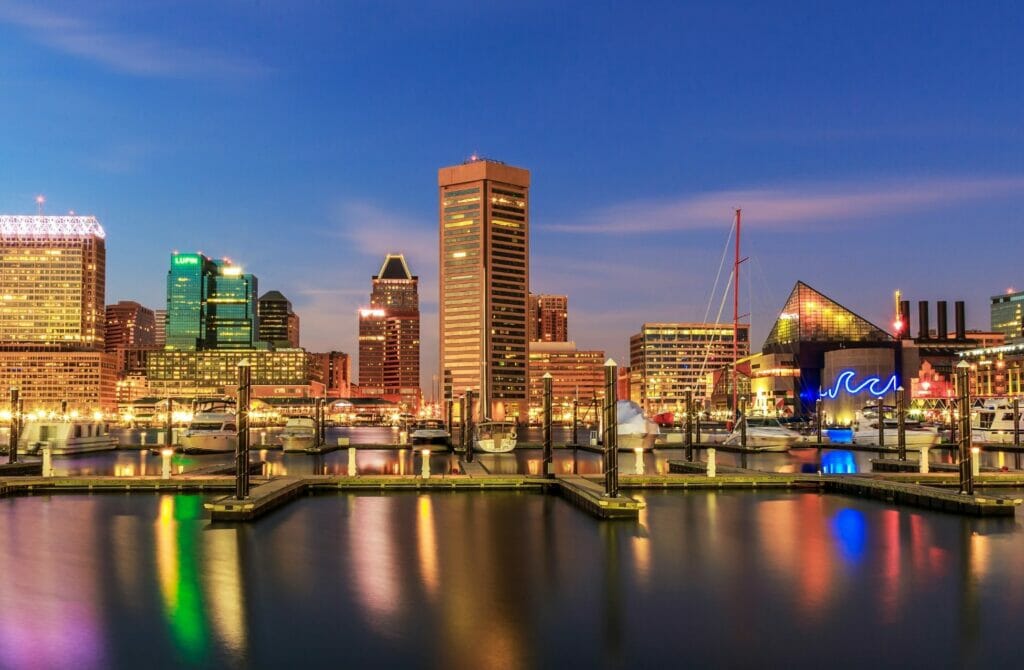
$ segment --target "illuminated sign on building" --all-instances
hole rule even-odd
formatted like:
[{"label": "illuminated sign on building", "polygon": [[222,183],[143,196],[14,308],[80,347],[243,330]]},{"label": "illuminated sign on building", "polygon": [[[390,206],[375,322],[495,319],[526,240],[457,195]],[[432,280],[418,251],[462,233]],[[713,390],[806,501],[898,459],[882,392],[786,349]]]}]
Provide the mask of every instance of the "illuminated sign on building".
[{"label": "illuminated sign on building", "polygon": [[865,392],[876,397],[881,397],[897,388],[897,376],[894,372],[884,383],[880,376],[871,376],[856,384],[851,383],[856,373],[852,370],[846,370],[838,374],[832,387],[823,391],[822,398],[836,399],[840,392],[844,391],[850,395],[855,395]]},{"label": "illuminated sign on building", "polygon": [[174,265],[197,265],[199,261],[198,257],[194,256],[176,256],[174,259]]}]

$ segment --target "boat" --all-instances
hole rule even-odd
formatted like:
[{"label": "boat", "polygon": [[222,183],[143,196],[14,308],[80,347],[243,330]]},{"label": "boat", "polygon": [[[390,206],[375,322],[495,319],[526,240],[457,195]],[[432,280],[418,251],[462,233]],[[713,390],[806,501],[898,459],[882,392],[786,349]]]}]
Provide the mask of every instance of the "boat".
[{"label": "boat", "polygon": [[630,450],[648,448],[652,447],[655,439],[660,433],[659,425],[646,417],[638,404],[627,400],[618,400],[616,406],[618,448]]},{"label": "boat", "polygon": [[510,453],[517,445],[517,430],[515,422],[509,421],[496,421],[486,420],[474,425],[473,446],[476,451],[488,453]]},{"label": "boat", "polygon": [[[999,398],[986,400],[982,406],[972,413],[971,422],[971,438],[973,442],[989,444],[1012,444],[1014,440],[1013,406],[1010,400]],[[1018,429],[1024,438],[1024,418],[1018,417]]]},{"label": "boat", "polygon": [[[856,413],[853,425],[853,443],[860,444],[878,444],[879,428],[877,406],[869,405]],[[939,443],[938,427],[922,425],[919,421],[907,417],[904,421],[904,427],[906,446],[911,447],[933,446]],[[898,421],[895,415],[895,408],[891,406],[883,406],[883,432],[884,446],[896,446],[898,441]]]},{"label": "boat", "polygon": [[284,452],[304,452],[314,447],[318,438],[316,422],[312,418],[304,417],[295,417],[288,420],[278,437]]},{"label": "boat", "polygon": [[25,424],[19,442],[19,448],[28,453],[42,453],[42,449],[45,445],[50,444],[50,453],[55,456],[114,450],[118,445],[117,439],[109,433],[108,425],[103,421],[73,420],[54,420],[30,421]]},{"label": "boat", "polygon": [[181,436],[181,449],[184,453],[193,454],[234,452],[237,446],[237,439],[236,418],[234,412],[216,411],[203,411],[195,414],[190,424]]},{"label": "boat", "polygon": [[742,417],[740,421],[725,440],[723,444],[737,446],[741,445],[743,440],[743,432],[742,423],[746,423],[746,446],[757,448],[762,451],[786,451],[797,443],[803,440],[803,436],[797,431],[785,425],[775,417]]},{"label": "boat", "polygon": [[449,444],[450,436],[443,421],[434,419],[420,420],[414,424],[410,437],[412,444],[441,444],[445,445]]}]

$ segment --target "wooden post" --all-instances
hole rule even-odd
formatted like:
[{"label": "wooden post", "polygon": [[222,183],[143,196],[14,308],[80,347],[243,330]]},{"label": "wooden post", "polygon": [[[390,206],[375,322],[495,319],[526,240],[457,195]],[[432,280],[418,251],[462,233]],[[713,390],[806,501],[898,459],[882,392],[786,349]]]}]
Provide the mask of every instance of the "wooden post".
[{"label": "wooden post", "polygon": [[816,440],[819,451],[823,442],[823,416],[822,418],[823,403],[820,397],[818,397],[815,402],[816,435]]},{"label": "wooden post", "polygon": [[740,398],[739,401],[738,415],[737,420],[740,421],[740,441],[742,450],[741,453],[741,467],[745,469],[748,467],[747,458],[747,442],[748,438],[747,433],[746,398]]},{"label": "wooden post", "polygon": [[906,427],[905,423],[906,413],[906,409],[904,405],[905,399],[905,391],[901,385],[896,391],[896,406],[898,426],[897,438],[898,454],[899,461],[907,461],[906,444]]},{"label": "wooden post", "polygon": [[956,365],[958,404],[960,411],[960,438],[958,444],[960,492],[969,495],[973,494],[972,462],[970,450],[970,404],[969,381],[969,366],[964,360]]},{"label": "wooden post", "polygon": [[19,411],[20,404],[19,399],[19,389],[12,387],[10,390],[11,413],[9,443],[9,463],[16,463],[18,459],[18,442],[20,438],[21,418]]},{"label": "wooden post", "polygon": [[466,434],[464,438],[464,453],[466,462],[472,462],[474,453],[472,432],[473,428],[473,390],[467,389],[464,396],[465,410],[465,415],[463,420],[463,424]]},{"label": "wooden post", "polygon": [[[878,398],[877,406],[878,420],[878,447],[885,447],[884,430],[885,425],[884,410],[884,396]],[[879,457],[884,456],[880,450]]]},{"label": "wooden post", "polygon": [[237,441],[236,446],[236,498],[240,500],[247,498],[249,494],[249,407],[250,399],[251,367],[247,360],[242,360],[238,365],[238,386],[236,420]]},{"label": "wooden post", "polygon": [[574,397],[572,407],[572,420],[573,424],[572,431],[572,442],[574,446],[579,444],[578,439],[578,398]]},{"label": "wooden post", "polygon": [[[1013,445],[1019,450],[1021,445],[1020,419],[1021,419],[1019,398],[1015,398],[1012,403],[1013,425]],[[1014,453],[1015,469],[1021,470],[1021,455],[1020,451],[1015,451]]]},{"label": "wooden post", "polygon": [[685,459],[689,462],[693,462],[693,434],[692,430],[693,426],[693,401],[692,390],[685,390],[685,434],[684,438],[686,451]]},{"label": "wooden post", "polygon": [[552,423],[552,393],[553,379],[550,373],[547,371],[543,377],[543,418],[542,416],[543,437],[542,476],[547,477],[554,477],[553,466]]},{"label": "wooden post", "polygon": [[610,497],[618,496],[618,452],[617,429],[617,365],[614,360],[609,358],[605,364],[605,393],[604,430],[605,494]]},{"label": "wooden post", "polygon": [[164,436],[164,449],[172,449],[173,439],[172,440],[173,422],[173,400],[169,396],[167,399],[167,406]]}]

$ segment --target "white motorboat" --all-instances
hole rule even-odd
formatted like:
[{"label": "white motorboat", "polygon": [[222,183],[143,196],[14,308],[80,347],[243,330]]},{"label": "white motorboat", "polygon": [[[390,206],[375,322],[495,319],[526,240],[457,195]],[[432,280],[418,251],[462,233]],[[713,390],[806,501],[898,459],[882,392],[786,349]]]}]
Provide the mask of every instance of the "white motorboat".
[{"label": "white motorboat", "polygon": [[19,447],[27,453],[41,453],[42,448],[48,444],[52,455],[58,456],[92,452],[115,450],[118,445],[118,440],[109,433],[107,424],[103,422],[71,419],[73,420],[32,421],[26,422],[19,440]]},{"label": "white motorboat", "polygon": [[199,453],[222,453],[235,451],[238,443],[237,439],[236,418],[235,413],[206,411],[195,414],[191,423],[181,436],[181,449],[186,453],[194,454]]},{"label": "white motorboat", "polygon": [[618,400],[616,406],[618,448],[631,450],[641,448],[650,448],[660,433],[660,428],[657,423],[647,418],[638,404],[627,400]]},{"label": "white motorboat", "polygon": [[473,445],[475,450],[487,453],[510,453],[517,445],[517,430],[515,422],[507,421],[494,421],[486,420],[474,426]]},{"label": "white motorboat", "polygon": [[422,420],[415,423],[410,438],[413,444],[441,444],[445,445],[449,444],[450,436],[443,421],[431,419],[429,420]]},{"label": "white motorboat", "polygon": [[[1014,422],[1012,401],[1001,398],[987,399],[981,407],[972,412],[971,421],[971,437],[973,442],[991,444],[1012,444],[1014,437]],[[1024,440],[1024,420],[1018,417],[1018,429]]]},{"label": "white motorboat", "polygon": [[[770,417],[743,417],[740,421],[746,423],[746,446],[756,448],[765,451],[785,451],[803,439],[802,435],[797,431],[784,425],[777,419]],[[739,422],[722,444],[738,446],[742,444],[743,430]]]},{"label": "white motorboat", "polygon": [[[879,428],[877,406],[867,406],[856,413],[853,425],[853,442],[857,444],[878,444]],[[919,421],[908,418],[904,419],[905,438],[907,447],[933,446],[939,443],[940,438],[937,427],[922,425]],[[891,406],[883,406],[882,428],[883,432],[884,446],[897,446],[898,438],[898,421],[896,417],[895,408]]]},{"label": "white motorboat", "polygon": [[288,420],[278,437],[284,452],[304,452],[314,447],[317,439],[317,424],[312,418],[304,417],[295,417]]}]

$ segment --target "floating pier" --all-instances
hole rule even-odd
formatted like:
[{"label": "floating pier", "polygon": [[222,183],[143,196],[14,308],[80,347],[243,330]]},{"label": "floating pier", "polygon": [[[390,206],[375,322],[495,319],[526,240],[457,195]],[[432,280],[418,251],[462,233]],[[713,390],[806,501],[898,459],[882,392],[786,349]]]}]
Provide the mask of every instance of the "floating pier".
[{"label": "floating pier", "polygon": [[979,516],[1011,516],[1015,514],[1015,510],[1024,500],[1018,496],[1008,496],[986,493],[976,493],[969,495],[929,486],[864,476],[840,475],[822,476],[825,490],[877,499],[897,504],[903,504],[935,510]]},{"label": "floating pier", "polygon": [[41,461],[30,461],[28,462],[20,462],[0,464],[0,477],[13,476],[42,476],[42,465]]},{"label": "floating pier", "polygon": [[256,486],[251,489],[249,497],[242,499],[229,495],[203,505],[210,512],[212,521],[250,521],[259,517],[303,494],[306,488],[306,482],[303,478],[289,477],[281,477]]},{"label": "floating pier", "polygon": [[559,485],[559,493],[577,506],[602,519],[624,519],[637,518],[641,509],[645,508],[645,503],[626,496],[620,495],[612,497],[606,495],[602,486],[579,475],[560,475],[555,478]]}]

